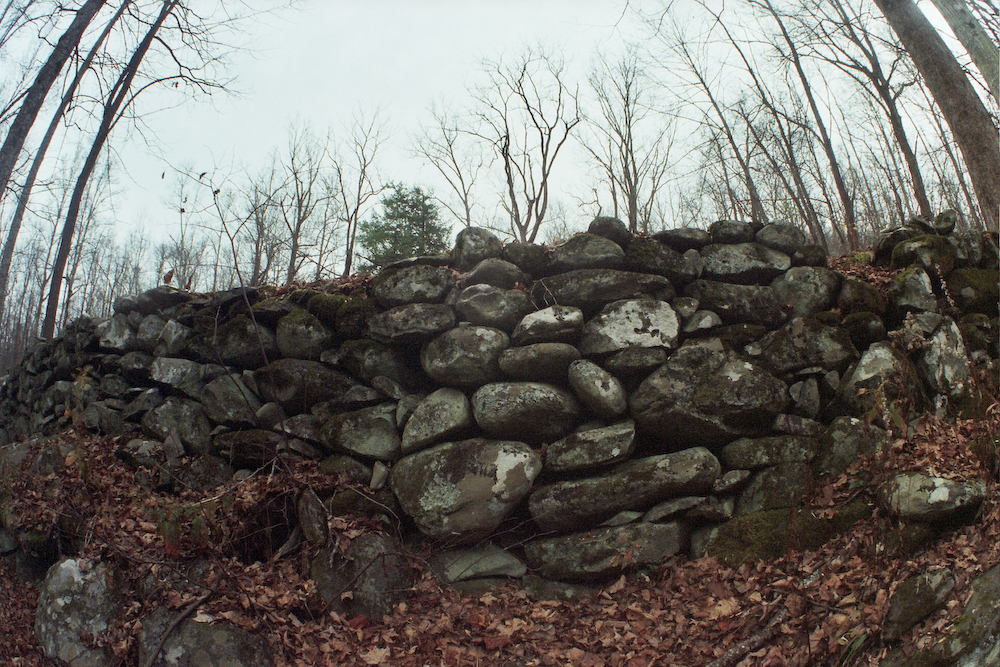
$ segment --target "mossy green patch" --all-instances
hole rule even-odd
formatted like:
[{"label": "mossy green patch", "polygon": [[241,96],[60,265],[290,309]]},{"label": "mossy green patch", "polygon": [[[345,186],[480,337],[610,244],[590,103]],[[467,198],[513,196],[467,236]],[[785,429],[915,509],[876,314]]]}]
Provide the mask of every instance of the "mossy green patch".
[{"label": "mossy green patch", "polygon": [[337,332],[347,337],[360,337],[364,332],[368,319],[378,312],[376,305],[370,299],[353,297],[343,303],[338,309],[336,315],[335,328]]},{"label": "mossy green patch", "polygon": [[309,299],[306,305],[308,311],[318,318],[321,322],[331,327],[335,326],[338,310],[349,300],[345,295],[320,293],[313,296]]},{"label": "mossy green patch", "polygon": [[767,510],[735,518],[720,526],[708,548],[708,554],[718,557],[725,564],[735,567],[747,561],[763,559],[774,559],[782,557],[791,549],[816,549],[837,535],[845,532],[858,521],[869,517],[872,510],[865,501],[857,500],[840,509],[832,518],[816,518],[808,510],[786,509]]},{"label": "mossy green patch", "polygon": [[299,289],[291,292],[288,296],[288,300],[296,305],[305,306],[310,299],[316,295],[323,293],[316,290],[310,289]]}]

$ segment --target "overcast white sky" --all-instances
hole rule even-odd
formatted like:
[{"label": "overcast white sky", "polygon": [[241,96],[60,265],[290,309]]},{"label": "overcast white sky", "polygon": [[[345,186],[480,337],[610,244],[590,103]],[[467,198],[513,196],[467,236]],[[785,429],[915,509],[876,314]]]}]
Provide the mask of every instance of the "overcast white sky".
[{"label": "overcast white sky", "polygon": [[[384,179],[436,187],[433,171],[407,155],[411,136],[428,117],[428,109],[435,100],[464,105],[482,59],[518,53],[526,43],[550,45],[564,52],[571,75],[583,83],[597,49],[615,49],[638,34],[638,24],[624,0],[310,0],[249,27],[248,52],[236,55],[232,69],[238,76],[235,87],[245,93],[238,97],[216,95],[209,103],[190,103],[155,115],[148,121],[161,147],[154,151],[134,140],[121,154],[127,174],[121,178],[122,193],[115,210],[121,221],[143,221],[145,227],[154,229],[175,218],[166,202],[171,196],[173,168],[190,168],[197,172],[214,170],[223,177],[243,168],[255,172],[264,167],[270,150],[284,143],[289,122],[298,118],[322,133],[328,127],[335,136],[357,111],[381,108],[391,134],[379,167]],[[563,186],[582,181],[583,171],[564,171]],[[562,169],[583,161],[581,156],[565,155]]]}]

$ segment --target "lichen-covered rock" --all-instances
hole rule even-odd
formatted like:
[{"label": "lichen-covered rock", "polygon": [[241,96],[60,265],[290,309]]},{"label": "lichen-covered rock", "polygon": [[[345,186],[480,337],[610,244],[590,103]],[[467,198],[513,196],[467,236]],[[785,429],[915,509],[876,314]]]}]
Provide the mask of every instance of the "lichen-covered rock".
[{"label": "lichen-covered rock", "polygon": [[593,526],[625,510],[644,510],[672,496],[702,495],[708,492],[721,472],[719,461],[705,448],[693,448],[684,451],[626,461],[609,470],[590,477],[553,483],[536,489],[529,498],[529,510],[534,521],[542,531],[566,532]]},{"label": "lichen-covered rock", "polygon": [[137,348],[135,333],[128,324],[126,316],[120,313],[97,325],[95,332],[99,338],[101,348],[112,352],[125,353]]},{"label": "lichen-covered rock", "polygon": [[733,244],[748,243],[752,241],[754,236],[753,227],[748,223],[743,221],[725,220],[720,220],[712,223],[709,227],[709,233],[714,244]]},{"label": "lichen-covered rock", "polygon": [[756,344],[749,347],[747,352],[753,354],[756,362],[764,368],[777,375],[812,367],[842,371],[860,356],[843,328],[828,326],[813,318],[796,317],[781,328],[767,335]]},{"label": "lichen-covered rock", "polygon": [[791,260],[788,255],[754,243],[743,243],[731,244],[711,244],[700,250],[703,263],[702,275],[705,279],[740,284],[768,284],[791,267]]},{"label": "lichen-covered rock", "polygon": [[859,419],[851,417],[836,417],[819,439],[819,453],[813,461],[813,470],[818,475],[837,475],[845,470],[862,456],[869,455],[889,445],[888,437],[883,429]]},{"label": "lichen-covered rock", "polygon": [[549,472],[572,472],[600,468],[629,458],[634,451],[636,440],[635,425],[630,419],[617,424],[575,432],[560,440],[551,443],[547,448],[545,454],[545,470]]},{"label": "lichen-covered rock", "polygon": [[452,583],[488,577],[506,577],[521,578],[528,572],[525,564],[507,551],[491,543],[481,547],[450,549],[437,552],[429,559],[428,564],[441,580],[447,583]]},{"label": "lichen-covered rock", "polygon": [[811,484],[812,474],[809,465],[803,462],[789,462],[766,468],[755,474],[737,498],[735,513],[738,516],[779,508],[795,507],[807,493]]},{"label": "lichen-covered rock", "polygon": [[503,289],[486,284],[476,284],[467,287],[460,292],[454,302],[454,306],[461,319],[475,325],[493,327],[509,333],[532,310],[529,293],[516,289]]},{"label": "lichen-covered rock", "polygon": [[633,299],[613,302],[602,309],[600,313],[586,323],[581,332],[579,348],[583,355],[598,355],[638,347],[659,347],[670,349],[676,346],[679,327],[677,315],[667,302],[653,299]]},{"label": "lichen-covered rock", "polygon": [[[418,360],[413,359],[400,348],[367,339],[356,339],[344,342],[338,349],[334,360],[347,370],[352,376],[370,384],[378,376],[386,377],[406,388],[416,389],[424,383],[425,378],[420,371]],[[322,360],[328,360],[325,355]]]},{"label": "lichen-covered rock", "polygon": [[874,313],[880,316],[884,314],[888,305],[886,297],[873,285],[853,277],[845,277],[842,282],[841,291],[837,298],[837,307],[844,316],[857,312],[865,311]]},{"label": "lichen-covered rock", "polygon": [[880,418],[884,409],[889,405],[902,406],[914,412],[923,408],[924,398],[921,381],[911,361],[887,342],[879,342],[870,346],[861,357],[854,369],[838,389],[839,398],[855,415],[866,416],[874,411],[874,416]]},{"label": "lichen-covered rock", "polygon": [[914,265],[904,270],[894,278],[887,291],[889,302],[889,311],[895,322],[901,322],[907,313],[928,311],[932,312],[937,310],[937,300],[931,280],[926,271],[919,266]]},{"label": "lichen-covered rock", "polygon": [[404,456],[438,442],[468,435],[474,425],[470,402],[466,395],[457,389],[443,388],[428,395],[416,408],[407,421],[401,438],[401,450]]},{"label": "lichen-covered rock", "polygon": [[713,242],[712,235],[706,230],[690,227],[680,227],[672,229],[662,230],[653,234],[652,238],[667,245],[677,251],[683,253],[689,250],[697,251]]},{"label": "lichen-covered rock", "polygon": [[136,332],[135,341],[136,346],[141,350],[148,353],[153,353],[156,347],[160,336],[166,323],[162,318],[155,314],[146,316],[140,324]]},{"label": "lichen-covered rock", "polygon": [[916,368],[930,390],[952,404],[952,410],[971,394],[971,370],[970,361],[959,326],[951,318],[932,313],[924,313],[910,318],[904,324],[904,329],[920,342],[915,361]]},{"label": "lichen-covered rock", "polygon": [[352,616],[361,615],[373,619],[380,619],[391,612],[395,604],[402,599],[415,580],[414,573],[401,547],[389,536],[382,533],[366,533],[351,540],[344,551],[334,544],[321,549],[310,563],[310,577],[316,584],[317,593],[335,609]]},{"label": "lichen-covered rock", "polygon": [[499,378],[500,372],[498,360],[502,352],[507,349],[509,342],[507,334],[497,329],[477,326],[463,326],[448,330],[427,343],[421,350],[420,359],[424,371],[433,379],[443,385],[455,387],[478,387]]},{"label": "lichen-covered rock", "polygon": [[358,383],[342,373],[338,372],[319,362],[295,359],[279,359],[256,371],[252,376],[260,397],[265,401],[272,401],[281,405],[288,415],[293,415],[307,412],[316,404],[342,398]]},{"label": "lichen-covered rock", "polygon": [[107,651],[90,645],[83,637],[96,637],[113,626],[120,610],[119,592],[115,589],[112,570],[103,563],[80,559],[65,559],[51,567],[40,587],[36,608],[34,631],[43,651],[48,658],[71,667],[107,667],[113,663],[113,656]]},{"label": "lichen-covered rock", "polygon": [[164,403],[146,412],[141,419],[143,430],[151,437],[163,440],[175,431],[188,454],[209,454],[214,452],[210,437],[212,427],[201,404],[190,400],[170,397]]},{"label": "lichen-covered rock", "polygon": [[791,256],[806,242],[806,237],[802,230],[787,220],[776,220],[766,225],[755,234],[756,243]]},{"label": "lichen-covered rock", "polygon": [[789,399],[785,383],[727,350],[718,339],[708,339],[701,341],[689,341],[668,358],[667,362],[643,381],[629,399],[631,413],[641,433],[657,442],[659,448],[668,450],[696,445],[719,447],[740,436],[757,434],[767,429],[777,415],[783,411]]},{"label": "lichen-covered rock", "polygon": [[221,324],[220,324],[210,346],[201,353],[207,358],[216,359],[224,365],[245,368],[258,368],[279,356],[275,335],[272,330],[260,323],[255,324],[247,315],[239,315]]},{"label": "lichen-covered rock", "polygon": [[[201,667],[268,667],[274,664],[272,650],[263,636],[253,634],[223,619],[208,623],[189,618],[184,620],[175,628],[168,632],[168,628],[176,615],[162,606],[143,620],[138,639],[139,663],[151,667],[185,667],[189,665]],[[153,649],[160,649],[157,656],[152,656]],[[160,641],[165,635],[166,639],[161,646]]]},{"label": "lichen-covered rock", "polygon": [[203,366],[191,360],[161,357],[155,357],[150,364],[150,379],[155,382],[194,399],[200,399],[204,384],[203,379]]},{"label": "lichen-covered rock", "polygon": [[414,521],[423,533],[433,538],[457,544],[474,542],[490,534],[529,491],[542,466],[541,458],[523,442],[477,439],[443,443],[405,457],[393,466],[390,476],[390,484],[402,508]]},{"label": "lichen-covered rock", "polygon": [[621,246],[605,237],[589,233],[575,235],[552,249],[548,270],[553,273],[561,273],[581,269],[620,269],[624,261],[625,253]]},{"label": "lichen-covered rock", "polygon": [[600,419],[611,420],[623,414],[628,408],[626,391],[620,381],[611,374],[596,364],[588,360],[580,359],[571,363],[568,370],[569,383],[577,397],[590,411]]},{"label": "lichen-covered rock", "polygon": [[554,440],[566,436],[581,419],[581,408],[575,397],[568,391],[550,384],[533,382],[498,382],[482,386],[472,396],[473,415],[477,423],[486,434],[494,438],[507,439],[519,438],[532,444]]},{"label": "lichen-covered rock", "polygon": [[537,303],[577,307],[588,313],[595,312],[605,305],[617,300],[650,296],[667,301],[673,298],[675,292],[669,280],[663,277],[640,273],[610,269],[581,269],[555,275],[536,281],[530,292]]},{"label": "lichen-covered rock", "polygon": [[502,252],[503,259],[514,264],[520,269],[531,276],[536,278],[546,273],[549,258],[545,247],[533,243],[517,242],[511,242],[504,246]]},{"label": "lichen-covered rock", "polygon": [[256,412],[262,407],[259,398],[247,387],[240,374],[227,374],[213,380],[204,386],[201,396],[201,402],[209,419],[215,423],[227,425],[234,424],[257,424]]},{"label": "lichen-covered rock", "polygon": [[536,343],[504,350],[498,361],[499,368],[508,377],[518,380],[561,383],[566,381],[570,364],[581,358],[581,353],[577,348],[567,343]]},{"label": "lichen-covered rock", "polygon": [[518,323],[511,337],[512,343],[518,346],[544,342],[570,342],[576,339],[584,324],[584,316],[582,310],[576,307],[560,305],[554,305],[528,314]]},{"label": "lichen-covered rock", "polygon": [[387,269],[379,272],[373,281],[370,290],[371,296],[379,305],[388,308],[416,303],[441,303],[456,284],[456,278],[450,268],[417,264],[401,268]]},{"label": "lichen-covered rock", "polygon": [[315,315],[304,309],[296,309],[279,320],[276,329],[275,338],[280,353],[282,357],[314,360],[318,360],[323,352],[332,346],[334,342],[334,334]]},{"label": "lichen-covered rock", "polygon": [[998,302],[1000,302],[1000,273],[995,269],[962,268],[954,271],[947,277],[947,286],[949,295],[955,300],[957,306],[964,312],[972,311],[981,313],[991,316],[996,316],[998,312]]},{"label": "lichen-covered rock", "polygon": [[830,309],[835,303],[841,291],[841,276],[824,267],[801,266],[792,268],[771,282],[777,298],[785,311],[792,317],[808,316]]},{"label": "lichen-covered rock", "polygon": [[891,267],[896,268],[904,268],[916,264],[927,270],[936,272],[942,278],[947,277],[954,267],[956,255],[956,249],[945,237],[935,234],[927,234],[908,239],[897,244],[891,254]]},{"label": "lichen-covered rock", "polygon": [[367,322],[369,335],[377,341],[385,343],[406,344],[417,344],[425,342],[437,335],[454,327],[457,321],[454,310],[449,305],[441,304],[415,303],[395,307],[373,316]]},{"label": "lichen-covered rock", "polygon": [[702,267],[701,262],[695,262],[689,257],[674,249],[667,244],[650,237],[636,237],[629,245],[625,255],[624,264],[625,268],[631,271],[661,275],[667,278],[675,285],[683,285],[699,277]]},{"label": "lichen-covered rock", "polygon": [[959,517],[971,517],[985,499],[986,485],[985,480],[958,481],[926,475],[918,471],[898,474],[880,490],[880,501],[883,507],[904,520],[929,522],[933,523],[946,521]]},{"label": "lichen-covered rock", "polygon": [[893,642],[897,641],[914,626],[943,605],[947,597],[955,587],[955,578],[949,570],[937,570],[935,571],[914,575],[901,582],[889,599],[889,607],[883,627],[883,636],[886,641]]},{"label": "lichen-covered rock", "polygon": [[452,255],[455,267],[460,271],[466,272],[472,269],[480,262],[485,259],[502,257],[503,249],[500,240],[490,231],[482,228],[474,227],[465,227],[457,235]]},{"label": "lichen-covered rock", "polygon": [[387,461],[393,460],[399,456],[401,449],[401,440],[396,424],[396,403],[387,403],[350,412],[341,413],[332,417],[324,424],[320,436],[324,444],[329,448],[345,450],[363,457]]},{"label": "lichen-covered rock", "polygon": [[682,523],[637,523],[616,527],[600,528],[586,532],[532,540],[525,544],[525,554],[531,567],[545,577],[569,580],[584,580],[604,578],[627,569],[643,566],[656,566],[685,547],[687,532]]},{"label": "lichen-covered rock", "polygon": [[614,217],[606,217],[600,216],[594,218],[588,226],[587,232],[591,234],[597,235],[613,241],[623,249],[627,249],[630,244],[634,239],[633,235],[623,221]]},{"label": "lichen-covered rock", "polygon": [[514,264],[508,261],[498,258],[489,258],[480,262],[470,271],[465,276],[463,282],[466,287],[483,284],[506,290],[513,290],[516,286],[527,287],[531,281],[531,277]]},{"label": "lichen-covered rock", "polygon": [[664,363],[668,357],[670,352],[666,348],[660,347],[638,348],[628,348],[611,355],[603,361],[602,366],[617,377],[626,380],[632,380],[643,377]]},{"label": "lichen-covered rock", "polygon": [[799,436],[768,436],[760,438],[743,438],[733,441],[721,449],[720,458],[728,468],[743,469],[753,469],[773,466],[784,463],[797,462],[808,462],[815,458],[819,450],[819,442],[814,438]]},{"label": "lichen-covered rock", "polygon": [[686,286],[683,291],[684,296],[691,297],[699,301],[701,308],[716,312],[724,323],[753,323],[771,327],[779,326],[787,318],[773,289],[768,285],[740,285],[708,280],[698,279]]}]

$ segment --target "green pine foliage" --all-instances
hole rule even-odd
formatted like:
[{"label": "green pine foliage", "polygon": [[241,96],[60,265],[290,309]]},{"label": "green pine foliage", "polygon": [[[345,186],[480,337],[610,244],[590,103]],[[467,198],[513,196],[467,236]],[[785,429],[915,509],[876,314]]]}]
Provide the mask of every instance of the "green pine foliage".
[{"label": "green pine foliage", "polygon": [[359,268],[362,272],[375,270],[396,261],[410,257],[446,253],[449,249],[450,227],[440,222],[437,204],[432,201],[431,196],[418,187],[407,188],[400,184],[392,184],[390,193],[381,199],[382,212],[373,214],[370,218],[360,223],[358,230],[358,241],[362,249],[359,254],[363,262]]}]

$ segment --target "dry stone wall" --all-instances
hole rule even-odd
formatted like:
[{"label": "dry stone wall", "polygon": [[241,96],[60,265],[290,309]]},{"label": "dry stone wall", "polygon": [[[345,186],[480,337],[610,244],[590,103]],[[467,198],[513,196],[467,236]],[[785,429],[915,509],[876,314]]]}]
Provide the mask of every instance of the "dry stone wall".
[{"label": "dry stone wall", "polygon": [[[954,415],[974,404],[973,368],[997,359],[997,257],[995,236],[955,233],[952,212],[886,233],[874,248],[873,261],[902,269],[885,295],[867,283],[831,270],[824,252],[792,225],[718,221],[707,230],[680,228],[636,238],[616,219],[598,218],[588,230],[552,248],[500,241],[485,229],[462,229],[451,256],[413,258],[388,267],[350,295],[303,288],[277,297],[253,288],[193,295],[165,286],[119,301],[109,321],[79,319],[30,352],[0,387],[0,437],[9,447],[32,434],[55,432],[75,420],[98,432],[123,436],[122,458],[151,470],[150,486],[161,489],[210,488],[279,456],[312,458],[371,487],[375,501],[360,496],[302,497],[298,518],[306,535],[321,541],[329,512],[395,513],[411,528],[441,544],[444,573],[456,562],[470,562],[456,578],[523,574],[528,569],[549,579],[590,580],[662,561],[676,552],[714,553],[738,537],[746,546],[748,521],[799,502],[814,477],[835,474],[885,442],[877,424],[887,409],[914,413],[929,407]],[[893,505],[936,520],[975,505],[979,489],[951,489],[957,504],[929,512],[916,496],[937,481],[898,480]],[[522,548],[476,558],[468,554],[504,545],[514,533]]]}]

